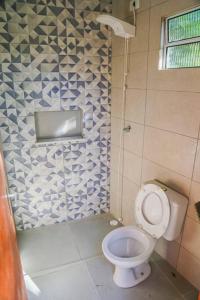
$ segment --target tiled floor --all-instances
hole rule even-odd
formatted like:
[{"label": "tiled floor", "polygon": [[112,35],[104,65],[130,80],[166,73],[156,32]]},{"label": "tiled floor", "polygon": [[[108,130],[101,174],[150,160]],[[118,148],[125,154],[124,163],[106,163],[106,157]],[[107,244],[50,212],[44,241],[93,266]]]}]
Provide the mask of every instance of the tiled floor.
[{"label": "tiled floor", "polygon": [[28,289],[29,300],[35,299],[40,300],[134,300],[180,300],[178,299],[196,300],[197,296],[194,288],[178,274],[163,260],[158,255],[154,254],[151,259],[152,273],[148,279],[136,287],[128,289],[124,289],[118,288],[112,281],[113,267],[102,255],[101,248],[101,243],[104,236],[114,227],[109,226],[110,214],[93,217],[77,222],[66,223],[44,227],[32,230],[23,231],[18,233],[18,238],[24,270],[26,274],[25,278]]}]

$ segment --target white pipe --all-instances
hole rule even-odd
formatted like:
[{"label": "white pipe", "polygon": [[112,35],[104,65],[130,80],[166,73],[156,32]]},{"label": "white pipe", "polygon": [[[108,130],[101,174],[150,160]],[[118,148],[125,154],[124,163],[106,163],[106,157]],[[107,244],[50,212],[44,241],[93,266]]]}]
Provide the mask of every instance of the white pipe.
[{"label": "white pipe", "polygon": [[[121,115],[122,123],[122,127],[120,133],[120,146],[118,160],[119,164],[118,165],[118,184],[117,188],[119,189],[120,203],[120,214],[119,221],[122,222],[123,218],[123,198],[122,200],[123,194],[123,181],[124,161],[124,136],[123,129],[125,126],[125,115],[126,99],[127,81],[128,71],[128,67],[129,47],[129,39],[125,37],[124,42],[124,72],[123,77],[122,96],[122,111]],[[122,171],[121,169],[122,174],[120,174],[120,168],[122,165]]]}]

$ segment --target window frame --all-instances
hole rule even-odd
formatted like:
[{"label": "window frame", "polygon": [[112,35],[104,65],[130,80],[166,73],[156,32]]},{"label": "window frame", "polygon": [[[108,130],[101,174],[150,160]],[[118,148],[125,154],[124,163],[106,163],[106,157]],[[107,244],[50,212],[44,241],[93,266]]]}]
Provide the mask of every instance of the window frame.
[{"label": "window frame", "polygon": [[168,20],[171,19],[175,18],[179,16],[182,16],[189,13],[200,9],[200,8],[199,4],[198,6],[188,9],[176,14],[168,16],[169,17],[163,17],[161,20],[161,47],[160,51],[159,68],[161,70],[183,69],[186,68],[186,69],[193,68],[200,68],[200,66],[192,67],[186,67],[168,68],[167,65],[167,52],[168,48],[176,46],[191,44],[198,42],[200,42],[200,36],[186,39],[183,39],[178,41],[168,42],[169,32],[168,24]]}]

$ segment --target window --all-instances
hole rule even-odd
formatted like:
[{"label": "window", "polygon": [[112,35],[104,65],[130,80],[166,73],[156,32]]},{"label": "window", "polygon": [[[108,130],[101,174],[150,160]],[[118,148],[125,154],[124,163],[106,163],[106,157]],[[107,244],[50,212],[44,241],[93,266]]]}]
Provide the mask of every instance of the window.
[{"label": "window", "polygon": [[162,25],[162,52],[161,67],[162,69],[183,68],[196,67],[200,67],[200,8],[194,8],[196,9],[186,11],[184,13],[169,17],[164,19]]}]

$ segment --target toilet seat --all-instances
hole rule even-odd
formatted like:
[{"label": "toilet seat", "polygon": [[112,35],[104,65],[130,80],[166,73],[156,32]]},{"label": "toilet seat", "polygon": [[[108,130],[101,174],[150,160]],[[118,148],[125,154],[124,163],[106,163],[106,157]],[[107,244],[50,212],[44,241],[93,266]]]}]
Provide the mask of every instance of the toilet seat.
[{"label": "toilet seat", "polygon": [[[114,230],[107,234],[102,243],[102,249],[104,254],[112,263],[125,268],[132,267],[139,265],[149,258],[155,246],[156,240],[142,230],[135,226],[124,226],[126,227],[121,227]],[[120,242],[123,247],[125,239],[133,239],[132,247],[137,247],[140,242],[142,245],[142,247],[138,254],[134,255],[135,256],[131,255],[127,257],[123,257],[120,252]],[[114,251],[113,245],[116,241],[118,243],[115,248],[118,252]]]},{"label": "toilet seat", "polygon": [[[151,266],[149,262],[149,259],[155,247],[157,240],[162,236],[169,241],[175,239],[180,234],[187,205],[187,201],[184,196],[178,194],[169,188],[155,180],[142,186],[135,201],[135,212],[136,226],[127,226],[116,229],[107,234],[102,243],[102,249],[105,257],[116,267],[113,276],[113,280],[118,287],[127,288],[135,286],[146,279],[151,274]],[[182,208],[182,202],[185,203]]]},{"label": "toilet seat", "polygon": [[145,184],[139,192],[136,198],[135,205],[135,215],[138,226],[148,233],[154,238],[159,239],[165,232],[168,226],[170,218],[170,208],[169,201],[165,192],[161,187],[155,184]]}]

